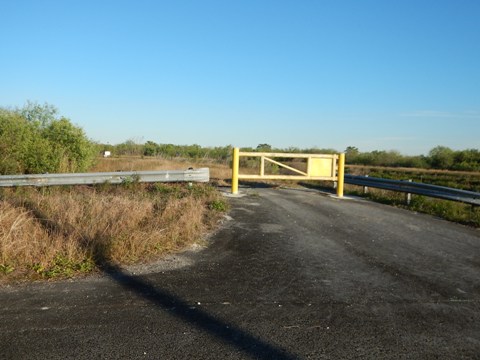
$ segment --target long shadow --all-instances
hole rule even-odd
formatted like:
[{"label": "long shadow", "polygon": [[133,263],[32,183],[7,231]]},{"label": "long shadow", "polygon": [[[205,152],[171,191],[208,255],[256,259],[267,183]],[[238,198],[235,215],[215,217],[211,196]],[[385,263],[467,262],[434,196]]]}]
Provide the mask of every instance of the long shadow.
[{"label": "long shadow", "polygon": [[166,291],[156,288],[151,284],[143,279],[126,274],[122,269],[117,266],[110,264],[104,264],[102,268],[105,274],[119,284],[125,289],[132,292],[164,310],[191,325],[214,336],[229,345],[256,359],[277,359],[281,360],[294,359],[299,359],[285,350],[277,347],[239,328],[235,325],[224,321],[217,318],[203,310],[196,308],[174,295]]},{"label": "long shadow", "polygon": [[[107,249],[103,246],[99,246],[94,249],[93,257],[96,264],[107,276],[125,289],[147,300],[154,305],[187,323],[214,336],[229,345],[256,359],[274,359],[283,360],[298,359],[298,357],[291,354],[285,350],[277,347],[253,335],[231,323],[226,322],[200,309],[196,308],[169,292],[157,288],[152,284],[138,277],[130,275],[108,260],[106,253]],[[29,209],[44,227],[50,232],[60,232],[64,234],[68,233],[71,229],[67,229],[51,220],[47,220],[42,212],[31,203],[24,203],[23,206]]]},{"label": "long shadow", "polygon": [[[263,182],[259,181],[248,180],[244,181],[239,181],[239,187],[250,188],[276,188],[280,186],[277,184]],[[231,180],[228,179],[224,181],[226,182],[224,183],[231,184]]]},{"label": "long shadow", "polygon": [[321,184],[310,183],[308,182],[299,182],[298,184],[304,187],[309,189],[321,191],[323,192],[335,194],[336,192],[337,191],[330,186]]}]

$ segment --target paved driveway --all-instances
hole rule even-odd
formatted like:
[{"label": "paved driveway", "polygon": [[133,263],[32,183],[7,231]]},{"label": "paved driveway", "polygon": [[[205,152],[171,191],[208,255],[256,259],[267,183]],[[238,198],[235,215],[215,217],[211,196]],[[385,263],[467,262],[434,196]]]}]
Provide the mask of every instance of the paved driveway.
[{"label": "paved driveway", "polygon": [[102,277],[71,281],[0,288],[0,359],[349,359],[480,359],[480,231],[412,212],[359,200],[339,200],[312,191],[257,189],[248,191],[248,196],[231,199],[231,217],[213,237],[208,248],[179,255],[144,269],[119,270],[111,266]]}]

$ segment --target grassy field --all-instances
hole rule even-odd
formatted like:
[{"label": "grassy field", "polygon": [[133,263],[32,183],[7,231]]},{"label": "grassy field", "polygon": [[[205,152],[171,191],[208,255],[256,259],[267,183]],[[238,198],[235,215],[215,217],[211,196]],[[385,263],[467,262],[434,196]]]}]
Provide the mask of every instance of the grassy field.
[{"label": "grassy field", "polygon": [[[216,225],[227,205],[223,198],[211,184],[148,184],[131,183],[119,185],[108,185],[35,188],[31,187],[7,188],[0,189],[0,283],[25,280],[73,277],[94,272],[109,264],[129,264],[145,262],[182,249],[201,241]],[[137,159],[102,159],[97,166],[97,171],[124,170],[140,170],[156,168],[183,169],[184,163],[159,164],[154,161]]]}]

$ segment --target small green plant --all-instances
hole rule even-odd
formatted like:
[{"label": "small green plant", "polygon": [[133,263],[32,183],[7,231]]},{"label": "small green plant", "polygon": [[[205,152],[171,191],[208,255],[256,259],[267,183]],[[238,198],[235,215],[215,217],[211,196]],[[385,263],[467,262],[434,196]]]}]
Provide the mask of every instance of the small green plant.
[{"label": "small green plant", "polygon": [[96,265],[94,261],[90,258],[86,258],[78,264],[77,263],[77,268],[79,272],[85,273],[89,273],[93,271],[95,269]]},{"label": "small green plant", "polygon": [[130,188],[139,183],[140,181],[140,177],[138,174],[134,174],[130,176],[128,176],[122,179],[122,185],[126,188]]},{"label": "small green plant", "polygon": [[216,211],[223,212],[227,211],[228,207],[227,203],[221,199],[216,199],[212,201],[208,204],[210,210],[214,210]]},{"label": "small green plant", "polygon": [[35,272],[45,278],[52,278],[63,277],[67,278],[71,277],[77,273],[88,273],[94,270],[95,264],[93,260],[89,258],[84,259],[80,262],[75,262],[63,255],[58,254],[53,260],[51,266],[45,267],[39,264],[34,264],[32,268]]},{"label": "small green plant", "polygon": [[44,268],[41,264],[37,263],[30,266],[30,268],[35,272],[38,274],[42,274],[44,270]]},{"label": "small green plant", "polygon": [[14,267],[8,264],[0,264],[0,273],[7,275],[13,272],[15,269]]}]

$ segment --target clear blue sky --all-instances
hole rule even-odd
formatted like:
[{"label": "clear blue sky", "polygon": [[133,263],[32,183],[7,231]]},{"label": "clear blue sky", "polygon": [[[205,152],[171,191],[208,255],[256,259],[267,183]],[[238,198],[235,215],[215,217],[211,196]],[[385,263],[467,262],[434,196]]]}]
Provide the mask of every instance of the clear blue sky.
[{"label": "clear blue sky", "polygon": [[424,154],[438,144],[456,149],[480,148],[480,0],[474,0],[330,0],[264,0],[219,1],[203,0],[153,1],[89,0],[0,0],[0,107],[22,107],[27,100],[52,104],[96,141],[115,144],[130,139],[140,142],[151,140],[159,143],[249,146],[268,143],[275,147],[309,147],[332,148],[342,151],[348,146],[357,146],[361,151],[397,150],[404,154]]}]

